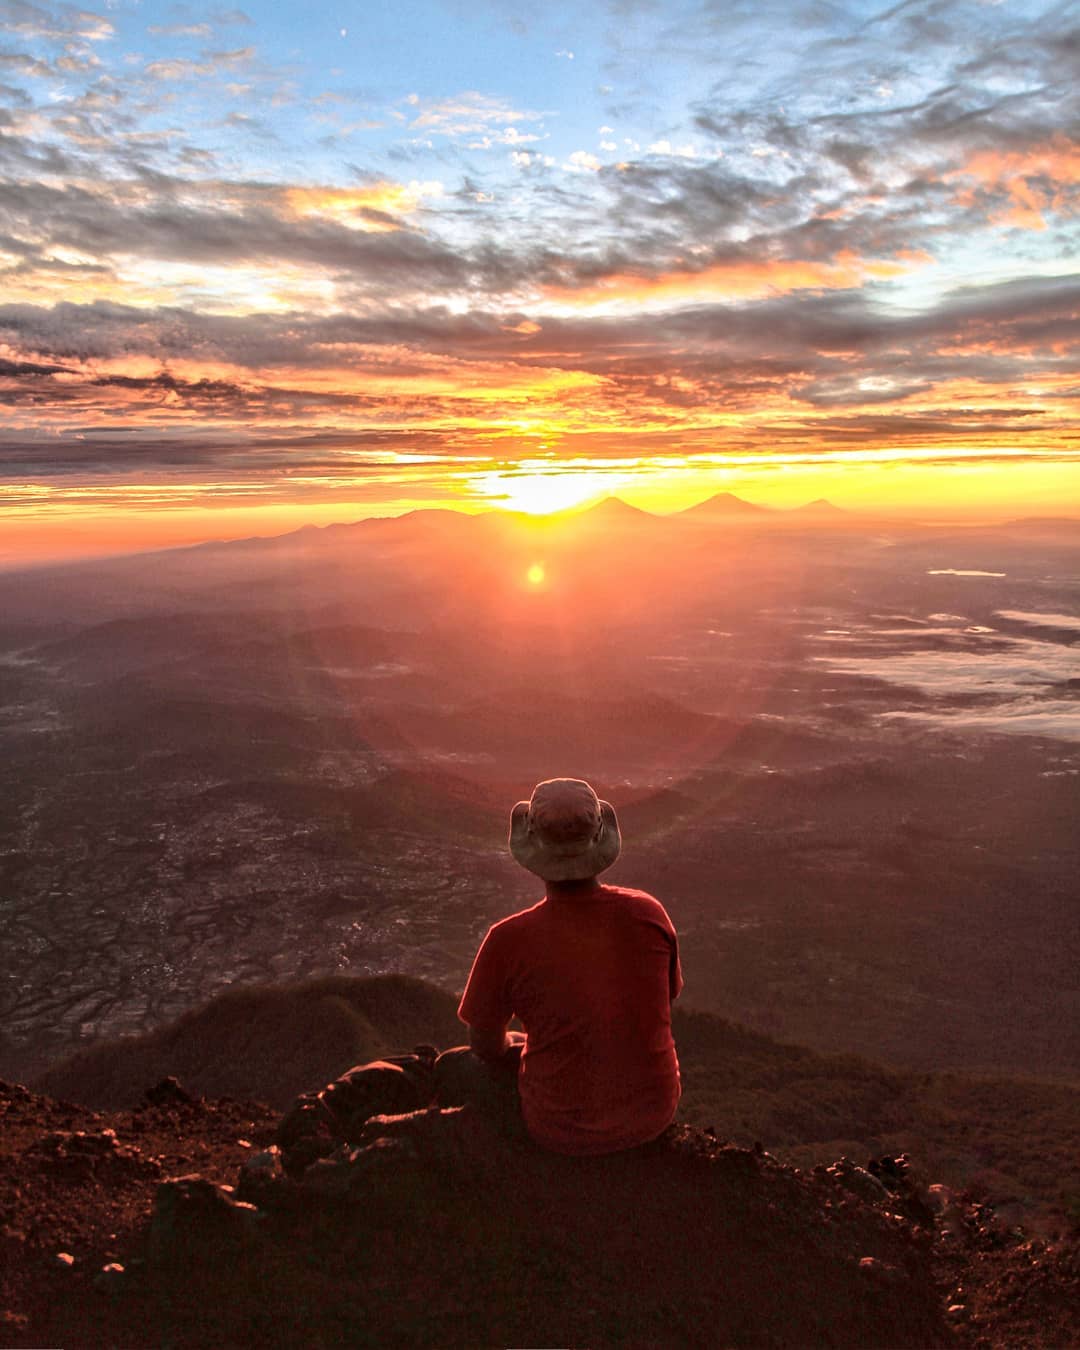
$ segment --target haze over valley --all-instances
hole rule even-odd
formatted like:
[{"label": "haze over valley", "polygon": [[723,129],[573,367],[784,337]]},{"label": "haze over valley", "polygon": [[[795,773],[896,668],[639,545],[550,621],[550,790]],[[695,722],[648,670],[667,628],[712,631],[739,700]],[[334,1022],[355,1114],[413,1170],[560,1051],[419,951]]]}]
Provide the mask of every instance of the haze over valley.
[{"label": "haze over valley", "polygon": [[681,933],[687,1004],[823,1050],[850,1050],[907,1066],[1076,1075],[1077,821],[1080,792],[1080,528],[1074,520],[1028,519],[991,527],[920,526],[836,511],[762,512],[723,494],[692,510],[661,518],[610,498],[590,510],[547,517],[441,511],[0,576],[0,893],[5,931],[0,1075],[23,1076],[87,1040],[151,1028],[233,984],[332,972],[416,974],[457,992],[486,926],[541,893],[504,849],[509,808],[545,776],[584,776],[616,804],[626,842],[609,879],[660,895]]}]

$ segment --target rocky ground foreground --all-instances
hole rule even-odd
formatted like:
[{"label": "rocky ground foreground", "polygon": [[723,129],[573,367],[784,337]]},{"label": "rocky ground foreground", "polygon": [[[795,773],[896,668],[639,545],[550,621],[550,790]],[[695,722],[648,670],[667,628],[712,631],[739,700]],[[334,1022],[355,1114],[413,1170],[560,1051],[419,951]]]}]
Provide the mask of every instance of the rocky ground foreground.
[{"label": "rocky ground foreground", "polygon": [[584,1346],[1064,1346],[1080,1343],[1080,1258],[1076,1237],[1037,1241],[998,1226],[989,1212],[939,1190],[920,1189],[887,1168],[878,1178],[848,1161],[802,1173],[761,1151],[729,1147],[707,1132],[679,1125],[648,1151],[591,1161],[563,1159],[495,1139],[467,1109],[371,1119],[356,1143],[294,1178],[284,1175],[273,1141],[278,1114],[256,1103],[186,1099],[184,1092],[159,1086],[135,1109],[101,1114],[2,1083],[0,1100],[0,1346],[495,1346],[513,1344]]}]

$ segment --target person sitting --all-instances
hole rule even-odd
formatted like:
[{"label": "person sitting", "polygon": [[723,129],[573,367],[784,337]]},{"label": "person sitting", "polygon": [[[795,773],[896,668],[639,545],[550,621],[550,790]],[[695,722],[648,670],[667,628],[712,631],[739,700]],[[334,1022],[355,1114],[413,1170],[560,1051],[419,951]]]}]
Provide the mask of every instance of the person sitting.
[{"label": "person sitting", "polygon": [[[529,801],[516,803],[511,813],[509,849],[516,861],[546,883],[543,900],[492,925],[479,947],[457,1014],[469,1028],[469,1043],[437,1055],[432,1046],[355,1067],[317,1094],[304,1094],[282,1120],[277,1133],[287,1171],[297,1174],[343,1141],[355,1142],[369,1116],[437,1107],[474,1106],[508,1138],[528,1138],[545,1150],[572,1155],[600,1155],[634,1148],[658,1138],[672,1121],[681,1093],[679,1065],[671,1027],[671,1004],[683,987],[676,932],[662,904],[647,892],[601,883],[598,878],[620,855],[621,837],[614,809],[581,779],[553,779],[537,784]],[[508,1029],[515,1017],[524,1031]]]},{"label": "person sitting", "polygon": [[[557,1153],[586,1155],[616,1152],[653,1141],[671,1124],[681,1093],[679,1066],[671,1026],[671,1004],[683,987],[676,932],[662,904],[646,892],[601,883],[598,878],[620,855],[621,838],[615,810],[581,779],[552,779],[536,785],[529,802],[518,802],[511,814],[509,849],[516,861],[545,882],[545,896],[539,903],[499,921],[489,930],[477,953],[458,1012],[470,1029],[469,1053],[497,1074],[512,1065],[525,1131],[538,1145]],[[460,1061],[463,1051],[450,1051],[436,1065],[436,1079],[448,1077],[448,1055]],[[507,1032],[514,1017],[520,1021],[524,1035]]]}]

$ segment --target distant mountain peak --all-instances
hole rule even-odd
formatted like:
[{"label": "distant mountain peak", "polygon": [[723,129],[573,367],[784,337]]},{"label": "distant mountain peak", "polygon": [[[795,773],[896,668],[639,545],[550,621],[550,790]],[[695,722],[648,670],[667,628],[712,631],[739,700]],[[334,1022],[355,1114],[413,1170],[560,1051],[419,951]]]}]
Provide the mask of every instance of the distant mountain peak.
[{"label": "distant mountain peak", "polygon": [[844,510],[825,498],[819,498],[793,509],[793,513],[803,514],[830,515],[839,516],[849,514]]},{"label": "distant mountain peak", "polygon": [[600,502],[577,513],[580,518],[588,518],[592,520],[629,521],[655,518],[652,513],[630,504],[615,495],[603,498]]},{"label": "distant mountain peak", "polygon": [[749,502],[733,493],[727,491],[716,494],[678,513],[684,516],[726,516],[764,514],[769,508]]}]

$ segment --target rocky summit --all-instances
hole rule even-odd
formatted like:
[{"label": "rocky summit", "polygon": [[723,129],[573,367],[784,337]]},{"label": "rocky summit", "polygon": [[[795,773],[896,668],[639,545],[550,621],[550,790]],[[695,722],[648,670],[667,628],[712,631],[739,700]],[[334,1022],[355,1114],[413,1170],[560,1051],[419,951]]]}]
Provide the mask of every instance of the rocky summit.
[{"label": "rocky summit", "polygon": [[11,1085],[0,1085],[0,1243],[0,1344],[7,1346],[620,1346],[1064,1346],[1080,1338],[1076,1239],[1033,1242],[996,1224],[991,1214],[938,1188],[915,1184],[904,1160],[878,1159],[872,1171],[848,1159],[802,1172],[761,1149],[729,1146],[708,1131],[677,1124],[649,1148],[600,1159],[565,1159],[499,1137],[468,1108],[372,1117],[355,1140],[294,1176],[285,1174],[274,1142],[278,1113],[257,1104],[195,1098],[176,1083],[155,1086],[135,1109],[101,1114]]}]

